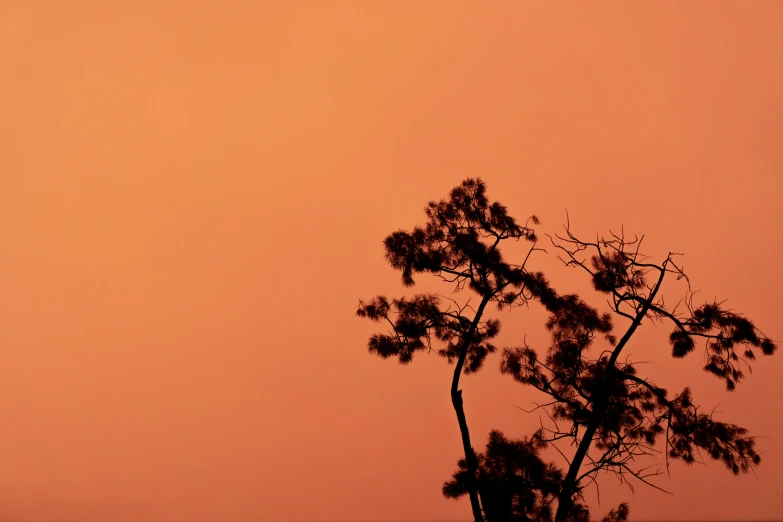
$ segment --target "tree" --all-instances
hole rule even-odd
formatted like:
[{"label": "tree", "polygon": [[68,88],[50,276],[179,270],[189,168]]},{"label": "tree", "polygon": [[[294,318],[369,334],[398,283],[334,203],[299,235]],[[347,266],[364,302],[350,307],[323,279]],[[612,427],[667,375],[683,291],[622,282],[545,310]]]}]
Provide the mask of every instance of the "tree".
[{"label": "tree", "polygon": [[[549,401],[536,407],[546,412],[552,427],[542,428],[534,435],[537,447],[556,446],[562,440],[577,448],[558,484],[556,522],[589,519],[588,509],[579,502],[584,487],[597,481],[599,472],[611,472],[632,487],[631,478],[656,487],[648,480],[662,470],[639,464],[640,458],[656,453],[655,445],[662,440],[667,469],[671,458],[693,464],[699,451],[723,463],[734,474],[748,472],[760,463],[754,440],[742,427],[715,420],[711,414],[701,412],[688,388],[673,396],[641,375],[629,357],[620,358],[644,320],[652,324],[667,323],[674,328],[669,337],[673,356],[680,359],[695,349],[697,340],[704,340],[705,370],[725,381],[728,391],[734,390],[758,350],[766,356],[775,352],[777,346],[746,318],[715,302],[694,306],[689,279],[676,261],[678,254],[670,253],[659,263],[650,262],[639,252],[643,238],[626,239],[622,234],[589,242],[578,239],[566,224],[566,235],[553,238],[553,244],[563,255],[564,264],[586,271],[596,291],[608,295],[611,313],[602,314],[575,295],[559,295],[552,290],[542,293],[539,298],[550,314],[546,325],[552,340],[543,359],[529,346],[503,350],[501,371],[549,396]],[[667,306],[662,289],[666,279],[680,280],[686,289],[675,307]],[[628,507],[624,504],[609,513],[604,520],[617,521],[628,519]],[[542,502],[552,502],[551,490],[544,492],[534,479],[529,486]],[[513,467],[519,458],[504,454],[492,469]],[[628,323],[618,341],[613,332],[613,315]],[[505,498],[505,508],[518,517],[530,514]],[[551,520],[551,512],[540,510],[528,519]],[[457,490],[452,482],[443,487],[445,495]],[[604,343],[603,350],[590,350],[595,343]],[[496,448],[487,446],[487,455],[497,454]],[[513,481],[495,489],[502,491]],[[491,487],[491,480],[478,486]],[[508,516],[494,520],[513,520]]]},{"label": "tree", "polygon": [[[499,333],[500,321],[485,318],[486,307],[492,303],[499,308],[523,305],[542,293],[543,274],[528,272],[525,266],[535,247],[536,237],[530,224],[539,224],[534,215],[523,225],[519,225],[498,202],[490,203],[486,195],[486,187],[480,179],[467,179],[451,191],[448,199],[429,203],[425,210],[427,221],[423,227],[416,227],[410,232],[402,230],[393,233],[384,240],[386,258],[392,267],[402,272],[402,281],[405,286],[413,286],[415,274],[431,274],[453,284],[457,292],[470,291],[481,299],[476,309],[435,294],[422,294],[390,300],[383,296],[376,297],[367,302],[360,301],[357,314],[377,322],[389,324],[388,333],[372,335],[368,343],[369,351],[383,358],[395,357],[403,364],[409,363],[417,352],[433,352],[455,364],[450,391],[451,401],[457,417],[463,445],[465,474],[464,490],[468,493],[475,522],[484,520],[476,481],[477,457],[471,445],[460,386],[460,375],[479,371],[488,355],[497,349],[490,341]],[[533,244],[520,264],[506,263],[500,250],[501,242],[525,240]],[[433,347],[433,340],[440,342],[440,348]]]},{"label": "tree", "polygon": [[[359,304],[357,315],[390,326],[388,332],[371,336],[368,351],[383,358],[395,357],[405,365],[419,352],[434,352],[455,364],[450,391],[461,434],[464,456],[451,480],[443,485],[443,495],[453,498],[469,495],[474,521],[501,522],[519,520],[587,522],[591,516],[581,494],[588,484],[596,484],[600,472],[613,473],[632,487],[632,479],[656,487],[649,478],[662,472],[638,463],[641,458],[654,455],[662,441],[667,469],[671,458],[693,463],[701,450],[736,474],[748,472],[761,462],[753,437],[739,426],[718,421],[698,408],[688,388],[673,396],[641,375],[625,350],[643,321],[653,324],[667,323],[674,329],[669,336],[673,357],[683,357],[695,349],[697,340],[705,341],[705,370],[724,380],[729,391],[734,389],[758,351],[769,356],[777,346],[749,320],[716,302],[695,306],[689,279],[677,262],[679,254],[670,253],[657,265],[640,254],[642,239],[615,235],[589,242],[578,239],[566,224],[565,235],[551,238],[565,265],[578,268],[589,274],[595,290],[608,296],[610,313],[601,313],[575,294],[558,294],[540,272],[528,272],[526,264],[536,247],[536,236],[529,224],[540,224],[534,215],[521,227],[498,202],[489,203],[483,181],[470,178],[451,191],[448,199],[427,204],[427,225],[389,235],[384,242],[387,261],[401,273],[404,286],[414,285],[413,275],[428,273],[454,285],[457,293],[469,290],[481,298],[477,308],[431,293],[390,300],[383,295]],[[550,401],[537,406],[552,421],[528,438],[513,440],[494,430],[483,454],[472,449],[460,388],[460,376],[478,371],[496,347],[490,342],[499,334],[500,322],[484,317],[491,302],[499,309],[526,304],[537,299],[550,313],[546,325],[552,337],[543,359],[528,345],[502,351],[501,372],[546,394]],[[565,441],[576,449],[564,472],[541,458],[540,452],[549,446],[565,455],[558,445]],[[507,240],[523,240],[533,243],[519,265],[505,262],[499,246]],[[675,307],[666,304],[662,285],[673,278],[686,286]],[[605,522],[627,521],[629,508],[623,503],[604,517]],[[618,340],[612,322],[618,318],[626,323]],[[599,343],[605,344],[600,352],[590,348]]]}]

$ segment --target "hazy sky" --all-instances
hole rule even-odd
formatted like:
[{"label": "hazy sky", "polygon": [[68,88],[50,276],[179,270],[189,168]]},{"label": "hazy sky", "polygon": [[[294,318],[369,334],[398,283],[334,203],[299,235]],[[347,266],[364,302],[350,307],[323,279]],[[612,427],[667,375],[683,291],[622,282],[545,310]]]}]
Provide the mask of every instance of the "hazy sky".
[{"label": "hazy sky", "polygon": [[[365,341],[378,327],[354,316],[358,298],[407,292],[383,259],[382,239],[390,232],[423,222],[423,206],[469,176],[480,176],[520,220],[535,212],[544,221],[539,232],[556,232],[568,211],[576,231],[590,237],[611,227],[646,235],[647,252],[661,260],[669,250],[687,253],[683,263],[704,300],[718,297],[754,320],[769,337],[781,341],[783,139],[783,1],[574,3],[390,1],[104,2],[0,1],[0,419],[0,519],[12,521],[407,521],[468,519],[470,505],[440,497],[462,451],[448,392],[450,369],[443,360],[422,355],[406,368],[368,355]],[[673,496],[639,485],[635,495],[606,476],[599,505],[589,494],[595,516],[628,499],[634,520],[783,518],[783,411],[780,401],[783,354],[759,360],[751,377],[730,395],[719,380],[704,374],[701,353],[674,362],[665,338],[670,329],[646,325],[631,351],[655,380],[673,390],[689,384],[703,407],[758,434],[764,462],[756,475],[734,477],[719,464],[672,467],[672,478],[658,480]],[[540,421],[514,407],[531,405],[531,391],[498,374],[495,357],[482,373],[463,380],[468,418],[477,447],[495,427],[514,437],[530,433]],[[506,314],[499,345],[519,345],[524,336],[543,349],[542,313],[535,307]],[[530,261],[564,291],[579,291],[600,306],[583,277],[543,255]]]}]

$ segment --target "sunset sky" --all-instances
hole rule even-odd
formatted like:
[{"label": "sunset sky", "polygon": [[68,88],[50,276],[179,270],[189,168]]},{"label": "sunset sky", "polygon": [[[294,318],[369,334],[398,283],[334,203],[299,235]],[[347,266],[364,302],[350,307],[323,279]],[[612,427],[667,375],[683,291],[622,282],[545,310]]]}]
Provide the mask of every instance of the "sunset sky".
[{"label": "sunset sky", "polygon": [[[463,452],[448,392],[452,370],[443,359],[422,354],[407,367],[369,355],[366,339],[380,327],[354,316],[359,298],[411,293],[384,260],[382,240],[389,232],[423,223],[425,203],[443,197],[464,178],[478,176],[517,219],[539,215],[539,234],[558,232],[568,212],[575,231],[589,238],[616,229],[645,235],[646,253],[661,261],[669,251],[686,252],[682,262],[702,300],[723,299],[777,341],[783,340],[780,299],[783,294],[783,1],[670,2],[245,1],[15,1],[0,1],[0,520],[25,522],[456,521],[470,519],[469,502],[443,499],[439,490]],[[763,461],[756,474],[734,477],[718,463],[688,467],[679,462],[656,481],[674,496],[638,484],[635,495],[608,475],[587,497],[595,517],[628,500],[633,520],[783,520],[783,353],[757,361],[749,378],[730,395],[719,380],[704,373],[701,351],[673,361],[666,338],[670,328],[645,324],[631,351],[655,381],[672,390],[691,385],[698,404],[758,435]],[[491,356],[484,371],[462,381],[474,445],[482,447],[491,428],[518,438],[538,428],[539,418],[520,411],[535,399],[529,390],[497,372],[498,358]],[[501,347],[529,342],[544,349],[543,312],[535,306],[502,313]],[[580,292],[597,307],[604,304],[581,274],[563,267],[551,251],[530,260],[562,292]],[[420,289],[450,290],[422,279]]]}]

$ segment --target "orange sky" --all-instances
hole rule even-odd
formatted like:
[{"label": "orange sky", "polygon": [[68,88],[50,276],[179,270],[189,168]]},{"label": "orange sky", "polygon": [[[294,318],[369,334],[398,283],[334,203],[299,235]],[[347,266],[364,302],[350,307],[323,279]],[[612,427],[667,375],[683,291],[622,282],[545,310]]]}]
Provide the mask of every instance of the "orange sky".
[{"label": "orange sky", "polygon": [[[448,392],[450,369],[436,357],[420,357],[406,368],[368,355],[365,340],[377,327],[354,316],[358,298],[403,293],[398,276],[383,260],[382,240],[388,232],[421,223],[423,206],[469,176],[480,176],[519,219],[536,212],[546,233],[555,231],[569,210],[575,229],[589,237],[612,226],[647,235],[647,253],[687,252],[684,264],[705,299],[725,298],[779,342],[783,219],[783,2],[532,3],[384,2],[33,2],[0,2],[0,416],[0,519],[22,521],[367,521],[462,520],[470,517],[468,502],[446,501],[439,493],[462,451]],[[599,507],[590,493],[595,516],[628,499],[634,520],[783,518],[783,414],[779,399],[783,355],[759,360],[751,377],[729,396],[720,381],[703,374],[699,354],[672,362],[663,329],[646,328],[633,350],[649,361],[649,374],[671,389],[691,384],[700,403],[760,435],[764,461],[756,476],[733,477],[720,466],[673,466],[672,478],[659,481],[674,497],[640,486],[634,496],[607,476]],[[494,427],[516,437],[533,431],[539,420],[513,407],[530,405],[529,391],[498,374],[496,357],[480,375],[464,379],[467,414],[477,446]],[[517,345],[525,334],[542,348],[541,315],[535,308],[507,314],[499,345]],[[564,291],[588,291],[585,279],[542,255],[534,261]]]}]

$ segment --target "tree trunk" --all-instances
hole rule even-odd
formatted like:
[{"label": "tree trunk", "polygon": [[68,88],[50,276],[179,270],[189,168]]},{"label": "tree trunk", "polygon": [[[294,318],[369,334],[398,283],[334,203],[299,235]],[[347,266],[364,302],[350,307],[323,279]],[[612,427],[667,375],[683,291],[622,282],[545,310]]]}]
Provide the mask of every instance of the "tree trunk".
[{"label": "tree trunk", "polygon": [[481,506],[479,500],[476,479],[476,460],[474,452],[471,445],[469,432],[463,407],[462,394],[462,390],[457,390],[456,393],[452,390],[451,397],[454,408],[456,412],[462,438],[463,448],[465,455],[467,465],[468,479],[468,489],[474,520],[474,522],[483,522],[483,516]]},{"label": "tree trunk", "polygon": [[485,307],[490,300],[490,296],[485,296],[482,300],[467,333],[463,339],[457,363],[454,372],[451,387],[451,398],[458,420],[466,461],[468,477],[468,490],[473,514],[474,522],[484,522],[481,506],[478,493],[476,470],[477,465],[475,455],[470,441],[470,437],[462,400],[462,392],[459,388],[459,382],[469,347],[479,323]]}]

